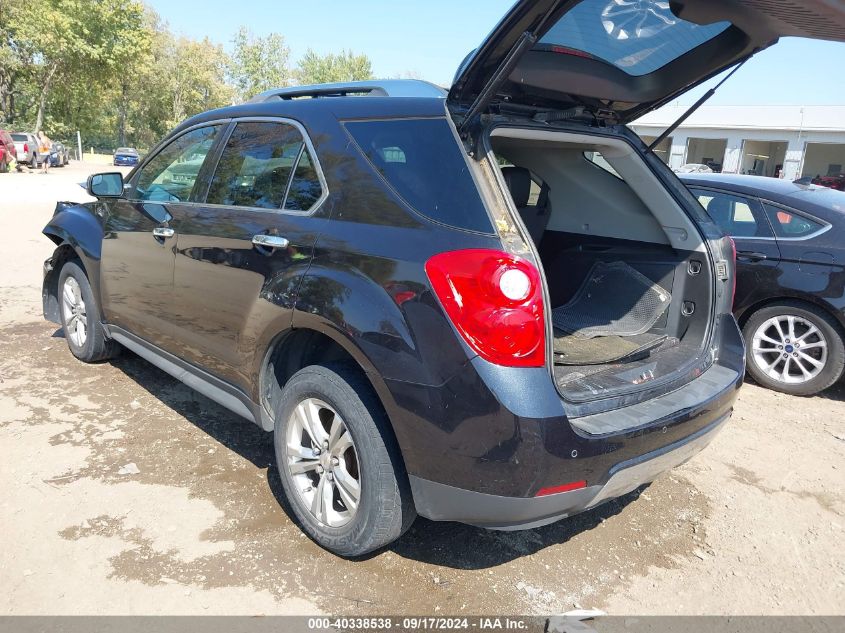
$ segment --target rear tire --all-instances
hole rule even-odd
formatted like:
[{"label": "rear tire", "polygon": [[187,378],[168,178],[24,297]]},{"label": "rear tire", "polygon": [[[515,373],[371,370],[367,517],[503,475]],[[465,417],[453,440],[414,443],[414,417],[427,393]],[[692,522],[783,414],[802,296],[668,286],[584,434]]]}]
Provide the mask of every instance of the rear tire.
[{"label": "rear tire", "polygon": [[302,529],[321,546],[341,556],[359,556],[381,548],[396,540],[409,528],[416,516],[409,485],[399,451],[389,429],[389,423],[371,386],[356,366],[342,363],[309,366],[295,373],[285,385],[276,405],[274,439],[277,466],[287,499]]},{"label": "rear tire", "polygon": [[99,362],[114,357],[120,349],[117,343],[108,339],[100,319],[100,311],[85,273],[78,261],[71,260],[65,263],[59,275],[58,284],[58,300],[61,320],[65,338],[72,354],[78,359],[87,363]]},{"label": "rear tire", "polygon": [[778,304],[767,306],[753,313],[744,326],[743,333],[746,341],[747,371],[759,385],[791,395],[804,396],[813,395],[830,387],[841,378],[845,369],[845,347],[842,330],[832,317],[820,309],[801,302],[785,301]]}]

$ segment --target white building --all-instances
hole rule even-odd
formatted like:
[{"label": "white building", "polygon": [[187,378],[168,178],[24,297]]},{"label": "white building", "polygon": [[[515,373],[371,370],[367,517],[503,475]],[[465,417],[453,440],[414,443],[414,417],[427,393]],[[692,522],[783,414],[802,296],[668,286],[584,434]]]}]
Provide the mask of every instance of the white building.
[{"label": "white building", "polygon": [[[831,175],[845,172],[845,106],[710,106],[704,105],[656,148],[656,152],[674,169],[688,163],[712,163],[726,173],[744,173],[773,176],[783,169],[786,178],[795,179],[804,176]],[[686,110],[689,106],[670,105],[648,114],[630,126],[649,144]]]}]

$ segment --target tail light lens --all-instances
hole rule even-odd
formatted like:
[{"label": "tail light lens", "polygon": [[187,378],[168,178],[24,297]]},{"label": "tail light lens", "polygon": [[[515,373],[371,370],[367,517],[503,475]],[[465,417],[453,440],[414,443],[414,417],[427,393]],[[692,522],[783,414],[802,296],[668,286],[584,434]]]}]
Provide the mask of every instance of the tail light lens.
[{"label": "tail light lens", "polygon": [[28,153],[29,152],[28,145],[27,143],[24,143],[23,150],[24,148],[24,153]]},{"label": "tail light lens", "polygon": [[473,249],[437,254],[426,262],[425,270],[434,291],[451,321],[468,345],[487,361],[500,365],[519,367],[536,367],[545,365],[545,328],[541,281],[538,270],[528,261],[497,250]]}]

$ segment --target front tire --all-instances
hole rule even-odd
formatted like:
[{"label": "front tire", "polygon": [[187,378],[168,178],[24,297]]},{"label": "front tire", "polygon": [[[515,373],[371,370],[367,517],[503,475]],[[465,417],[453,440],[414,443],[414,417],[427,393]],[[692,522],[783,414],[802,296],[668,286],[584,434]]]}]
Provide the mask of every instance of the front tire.
[{"label": "front tire", "polygon": [[99,317],[100,312],[85,272],[77,261],[69,261],[64,264],[58,279],[58,298],[61,320],[65,338],[72,354],[78,359],[87,363],[99,362],[114,357],[119,349],[118,344],[108,339]]},{"label": "front tire", "polygon": [[831,386],[842,377],[845,366],[845,346],[841,329],[831,316],[811,305],[792,301],[785,301],[778,304],[764,307],[751,315],[743,329],[747,350],[747,370],[756,382],[762,386],[784,393],[801,396],[813,395]]},{"label": "front tire", "polygon": [[385,546],[397,539],[408,529],[416,516],[409,486],[400,455],[389,429],[389,423],[369,383],[356,367],[341,363],[308,366],[297,372],[285,385],[274,411],[275,419],[274,441],[277,465],[286,496],[303,530],[321,546],[341,556],[360,556]]}]

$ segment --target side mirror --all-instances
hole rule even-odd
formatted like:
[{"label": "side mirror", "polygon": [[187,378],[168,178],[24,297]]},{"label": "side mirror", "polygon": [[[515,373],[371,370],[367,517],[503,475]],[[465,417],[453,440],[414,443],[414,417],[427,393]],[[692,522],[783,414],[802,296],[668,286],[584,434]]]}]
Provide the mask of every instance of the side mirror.
[{"label": "side mirror", "polygon": [[99,198],[117,198],[122,197],[124,192],[123,175],[118,172],[112,172],[110,173],[94,174],[88,177],[86,188],[89,195]]}]

